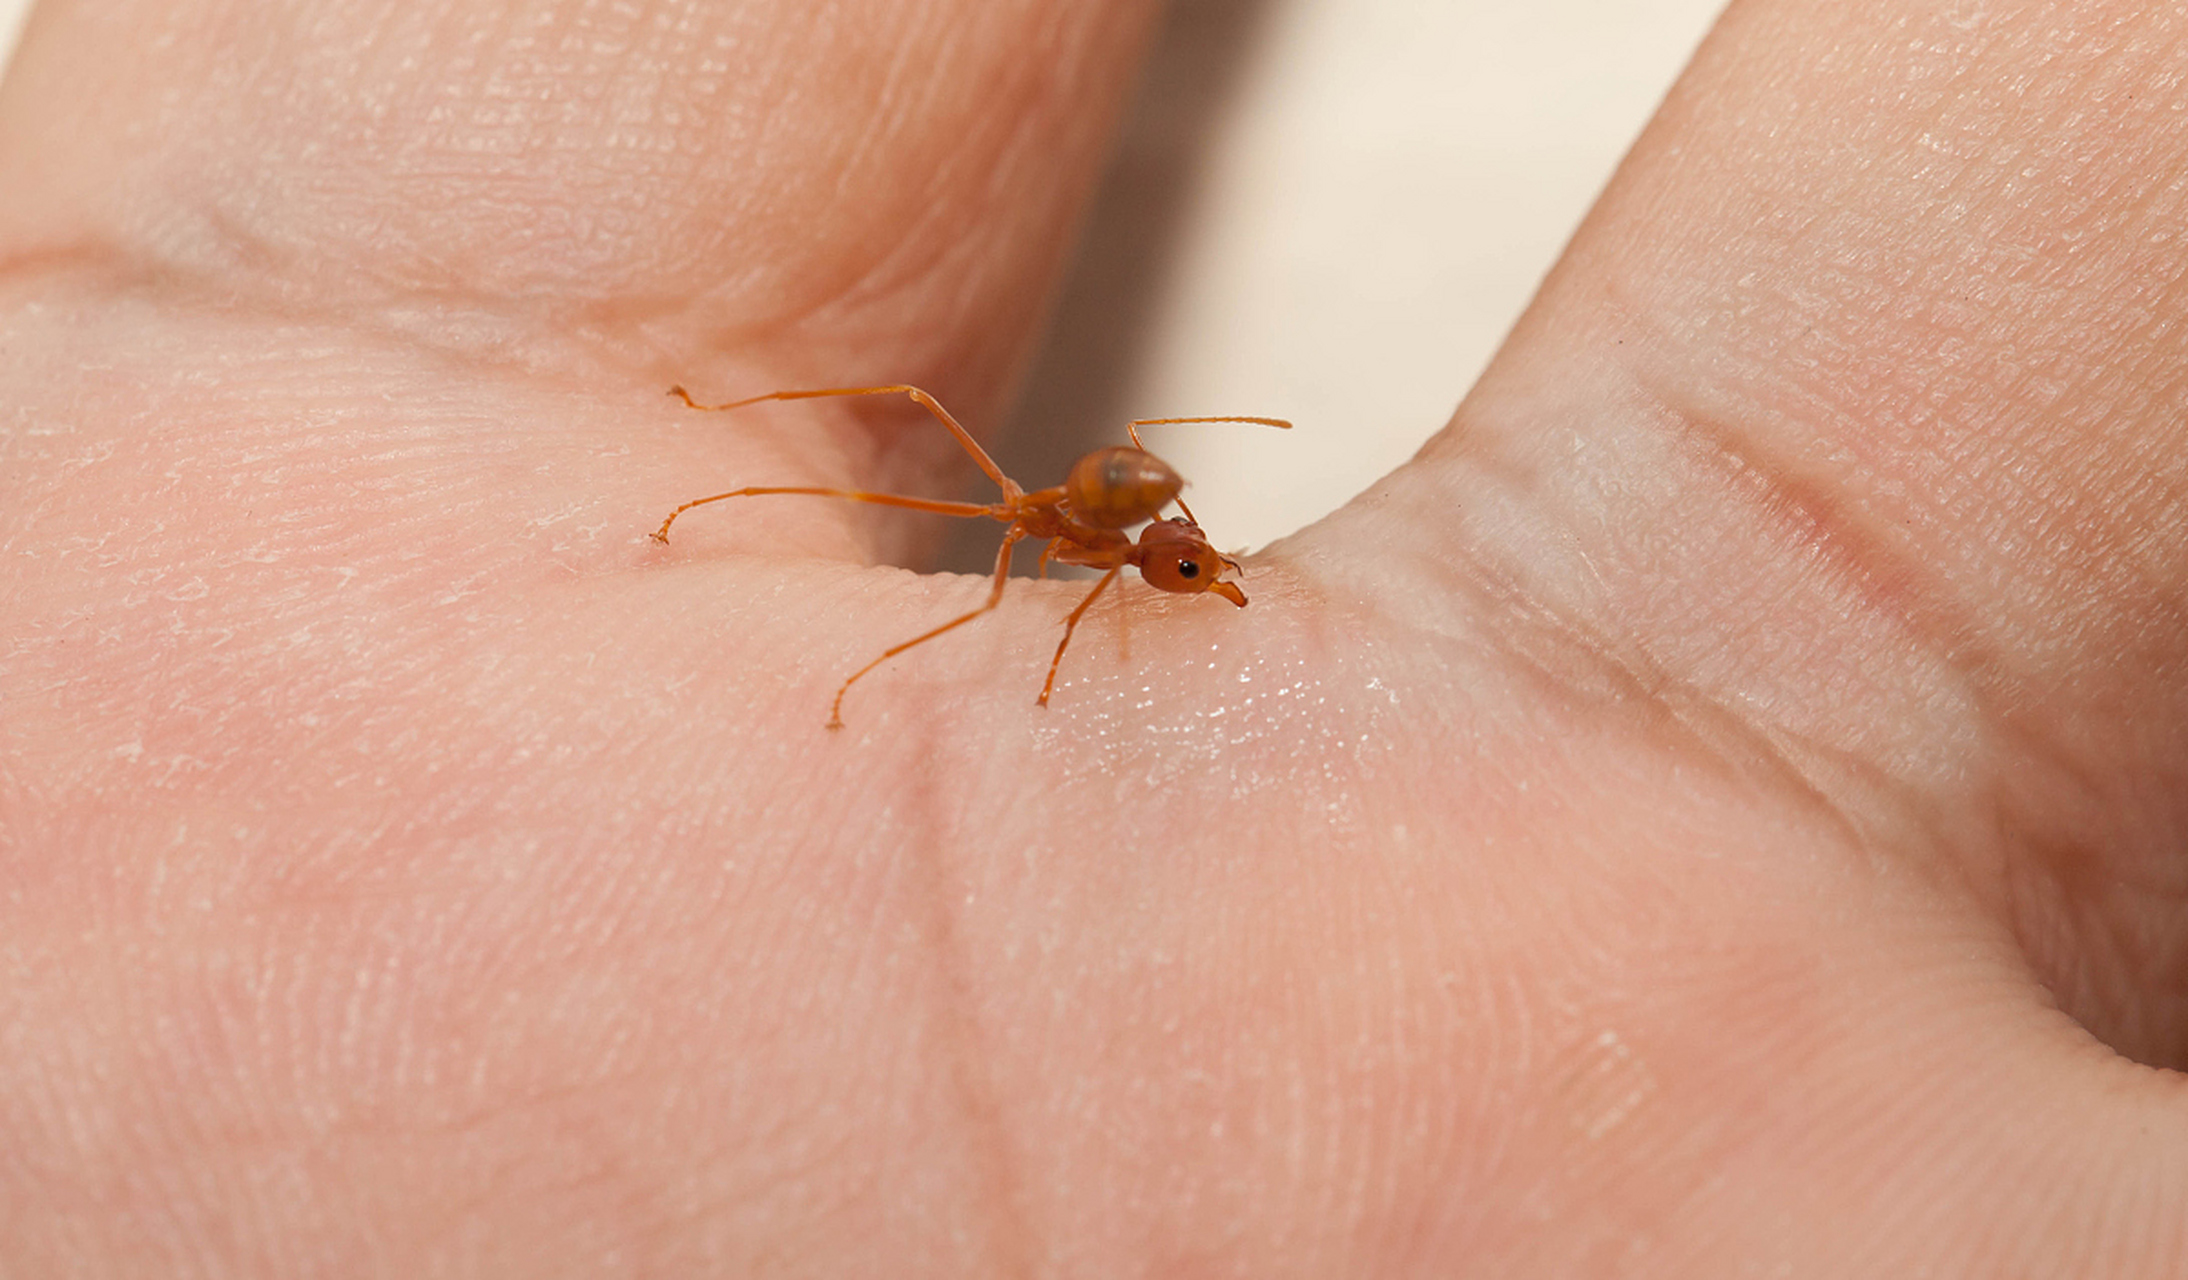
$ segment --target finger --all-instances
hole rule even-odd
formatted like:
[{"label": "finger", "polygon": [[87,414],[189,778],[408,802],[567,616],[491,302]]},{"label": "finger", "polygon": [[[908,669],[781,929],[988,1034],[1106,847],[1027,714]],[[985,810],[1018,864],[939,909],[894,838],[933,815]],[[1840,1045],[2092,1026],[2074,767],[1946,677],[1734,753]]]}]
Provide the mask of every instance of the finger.
[{"label": "finger", "polygon": [[973,386],[992,384],[1020,351],[1098,157],[1148,15],[1145,3],[803,3],[598,5],[512,0],[449,7],[402,0],[248,6],[56,0],[41,7],[0,102],[0,254],[21,265],[66,263],[258,290],[286,307],[337,306],[399,318],[425,306],[476,306],[486,327],[471,343],[582,341],[690,380],[694,353],[799,330],[807,360],[844,380],[843,350],[861,353],[860,376],[919,376],[947,364]]},{"label": "finger", "polygon": [[2188,14],[2145,7],[2012,3],[1975,9],[1918,0],[1844,9],[1756,0],[1729,11],[1450,430],[1383,493],[1323,532],[1337,581],[1405,585],[1380,597],[1432,629],[1541,616],[1568,661],[1615,664],[1672,707],[1724,714],[1865,832],[1920,830],[1941,871],[1974,882],[2078,1015],[2132,1055],[2188,1062],[2188,993],[2168,979],[2188,952],[2178,834],[2188,823],[2188,626],[2187,326],[2182,325],[2181,181],[2188,164],[2188,95],[2175,72],[2188,41]]}]

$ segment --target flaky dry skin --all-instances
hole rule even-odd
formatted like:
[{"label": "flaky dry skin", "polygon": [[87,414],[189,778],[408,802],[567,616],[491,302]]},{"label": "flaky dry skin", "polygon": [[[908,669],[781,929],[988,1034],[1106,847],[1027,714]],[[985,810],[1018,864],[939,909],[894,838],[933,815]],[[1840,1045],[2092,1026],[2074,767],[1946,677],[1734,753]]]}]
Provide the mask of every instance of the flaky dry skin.
[{"label": "flaky dry skin", "polygon": [[1086,189],[1148,15],[1118,0],[654,6],[54,2],[44,8],[0,104],[0,1275],[177,1276],[2162,1276],[2188,1255],[2188,1096],[2165,1064],[2188,1060],[2183,951],[2188,454],[2182,294],[2188,16],[2136,3],[1736,4],[1489,375],[1435,446],[1365,499],[1253,563],[1253,607],[1136,598],[1128,654],[1098,609],[1046,714],[1031,699],[1071,587],[1016,588],[998,614],[863,681],[838,735],[819,727],[835,682],[879,649],[978,599],[982,583],[857,567],[893,530],[845,503],[756,502],[645,540],[671,505],[727,481],[922,486],[949,458],[931,425],[836,403],[767,410],[734,430],[661,397],[904,377],[990,422]]}]

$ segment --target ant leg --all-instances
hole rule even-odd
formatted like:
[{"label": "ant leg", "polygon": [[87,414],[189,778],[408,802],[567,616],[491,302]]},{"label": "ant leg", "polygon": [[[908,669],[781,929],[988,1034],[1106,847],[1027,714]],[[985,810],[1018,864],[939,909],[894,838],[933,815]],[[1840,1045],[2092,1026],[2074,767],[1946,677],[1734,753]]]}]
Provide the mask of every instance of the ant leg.
[{"label": "ant leg", "polygon": [[1119,576],[1122,566],[1118,565],[1109,569],[1080,603],[1068,616],[1065,623],[1065,633],[1054,655],[1043,689],[1036,704],[1045,707],[1052,692],[1058,668],[1078,623],[1097,597]]},{"label": "ant leg", "polygon": [[1130,639],[1129,635],[1130,621],[1130,610],[1128,606],[1128,593],[1120,586],[1115,595],[1118,603],[1114,611],[1118,622],[1118,649],[1120,665],[1129,666],[1131,661]]},{"label": "ant leg", "polygon": [[711,405],[698,403],[681,385],[672,386],[667,393],[681,399],[691,408],[708,411],[731,410],[764,401],[893,394],[905,394],[928,411],[947,428],[980,469],[1009,497],[1019,496],[1024,491],[1006,475],[971,435],[933,396],[921,389],[907,384],[893,384],[882,386],[778,391],[733,402]]},{"label": "ant leg", "polygon": [[986,516],[1006,521],[1013,519],[1006,506],[943,501],[831,488],[762,486],[745,488],[692,500],[676,507],[651,536],[655,541],[666,544],[669,528],[681,514],[694,507],[738,496],[773,495],[799,495],[826,496],[957,517]]},{"label": "ant leg", "polygon": [[853,684],[890,658],[975,619],[997,607],[1008,581],[1012,551],[1016,542],[1025,536],[1021,530],[1014,528],[1005,533],[999,552],[991,592],[981,606],[912,639],[890,648],[847,678],[839,688],[831,707],[831,716],[826,728],[840,730],[843,726],[840,710],[845,696]]}]

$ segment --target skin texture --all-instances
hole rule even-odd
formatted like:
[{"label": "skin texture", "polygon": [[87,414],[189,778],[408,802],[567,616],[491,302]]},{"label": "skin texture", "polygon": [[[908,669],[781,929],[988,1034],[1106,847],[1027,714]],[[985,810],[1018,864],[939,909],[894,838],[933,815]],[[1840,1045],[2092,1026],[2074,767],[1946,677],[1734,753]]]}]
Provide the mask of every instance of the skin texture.
[{"label": "skin texture", "polygon": [[2188,16],[2130,2],[1735,3],[1480,386],[1422,456],[1343,511],[1252,561],[1253,607],[1135,595],[1127,653],[1097,609],[1045,714],[1030,698],[1073,587],[1017,587],[996,615],[876,672],[823,733],[834,684],[872,654],[979,599],[984,583],[866,566],[919,536],[886,512],[798,499],[720,505],[658,549],[644,535],[675,502],[735,482],[936,490],[961,467],[931,423],[896,405],[808,403],[715,419],[664,400],[869,379],[919,382],[977,427],[997,417],[1151,18],[1119,0],[594,5],[56,0],[38,10],[0,118],[0,1275],[2166,1276],[2188,1255],[2188,680],[2188,328],[2183,321]]}]

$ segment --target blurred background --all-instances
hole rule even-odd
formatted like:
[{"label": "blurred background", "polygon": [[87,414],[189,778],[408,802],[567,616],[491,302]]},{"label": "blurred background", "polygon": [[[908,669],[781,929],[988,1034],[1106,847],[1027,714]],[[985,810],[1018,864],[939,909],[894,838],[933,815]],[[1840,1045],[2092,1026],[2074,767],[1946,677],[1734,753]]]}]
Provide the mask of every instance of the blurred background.
[{"label": "blurred background", "polygon": [[1233,413],[1292,418],[1292,433],[1247,426],[1156,427],[1147,444],[1194,482],[1187,498],[1216,544],[1258,547],[1333,510],[1410,456],[1450,417],[1723,5],[1714,0],[1177,0],[1152,59],[1048,339],[998,461],[1026,483],[1051,483],[1091,444],[1118,441],[1129,418]]},{"label": "blurred background", "polygon": [[[1148,443],[1195,483],[1189,497],[1213,541],[1226,549],[1262,545],[1329,512],[1409,456],[1447,420],[1721,7],[1715,0],[1175,0],[1013,427],[997,452],[1005,469],[1032,487],[1058,481],[1071,460],[1096,443],[1121,442],[1127,418],[1232,413],[1293,418],[1294,432],[1232,425],[1159,427]],[[952,549],[949,565],[979,572],[992,562],[993,529],[981,524]],[[31,0],[0,0],[0,52],[10,48]]]}]

